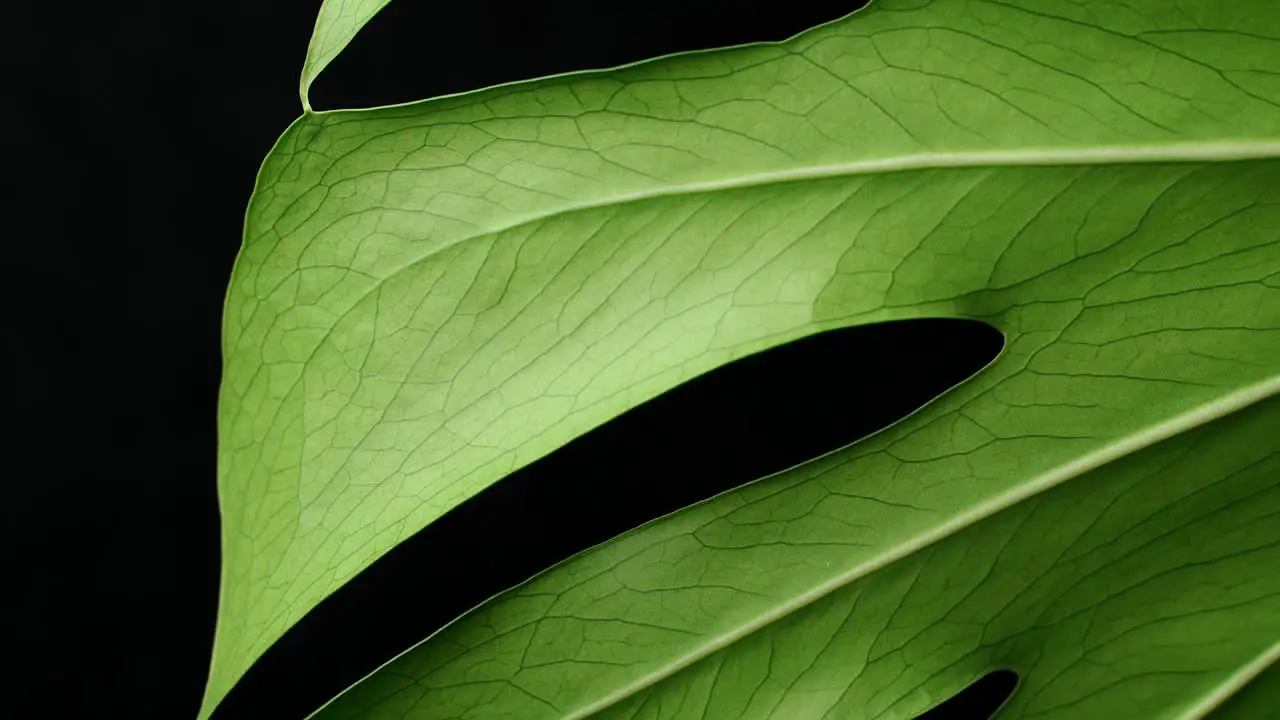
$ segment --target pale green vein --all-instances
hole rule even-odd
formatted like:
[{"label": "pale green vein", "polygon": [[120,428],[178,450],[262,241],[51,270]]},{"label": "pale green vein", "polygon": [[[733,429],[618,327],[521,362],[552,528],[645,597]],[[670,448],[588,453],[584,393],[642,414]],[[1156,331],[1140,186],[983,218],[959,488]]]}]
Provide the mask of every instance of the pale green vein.
[{"label": "pale green vein", "polygon": [[1280,661],[1280,641],[1276,641],[1249,663],[1239,668],[1221,683],[1219,684],[1197,704],[1181,716],[1180,720],[1201,720],[1233,697],[1250,682]]},{"label": "pale green vein", "polygon": [[[1010,489],[835,576],[743,624],[676,658],[671,662],[589,705],[566,714],[564,720],[581,720],[612,706],[709,656],[854,582],[1000,512],[1075,478],[1151,446],[1231,414],[1280,393],[1280,375],[1252,386],[1240,389],[1195,409],[1130,435]],[[1231,680],[1206,700],[1203,706],[1207,712],[1263,670],[1280,655],[1280,642],[1271,650],[1233,676]],[[1187,720],[1202,717],[1202,715],[1187,715]]]},{"label": "pale green vein", "polygon": [[[1280,140],[1250,140],[1101,147],[923,153],[750,174],[727,179],[671,185],[577,203],[567,203],[545,212],[528,215],[500,225],[484,228],[483,232],[467,234],[436,246],[420,257],[388,272],[379,282],[383,282],[410,268],[459,244],[581,211],[622,206],[659,198],[704,194],[793,182],[916,171],[967,168],[1082,166],[1133,164],[1231,162],[1280,158]],[[356,302],[376,290],[377,284],[364,294],[355,298]]]}]

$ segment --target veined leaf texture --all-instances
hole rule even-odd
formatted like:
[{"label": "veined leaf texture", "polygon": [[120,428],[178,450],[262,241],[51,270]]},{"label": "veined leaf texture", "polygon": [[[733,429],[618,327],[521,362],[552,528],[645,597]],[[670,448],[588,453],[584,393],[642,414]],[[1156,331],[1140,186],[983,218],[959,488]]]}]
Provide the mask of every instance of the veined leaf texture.
[{"label": "veined leaf texture", "polygon": [[[317,712],[319,718],[912,718],[997,667],[1018,671],[1020,684],[1000,718],[1255,718],[1274,712],[1280,629],[1280,187],[1280,6],[1268,1],[1014,0],[876,0],[863,10],[785,41],[670,56],[611,70],[563,75],[394,107],[304,113],[277,142],[259,174],[226,304],[219,468],[224,560],[217,639],[202,716],[207,716],[253,661],[309,609],[402,540],[499,479],[645,400],[734,359],[829,329],[912,318],[959,317],[985,321],[1005,334],[1006,349],[987,369],[916,414],[858,443],[647,525],[565,563],[459,619]],[[386,0],[325,2],[301,83],[305,88]]]}]

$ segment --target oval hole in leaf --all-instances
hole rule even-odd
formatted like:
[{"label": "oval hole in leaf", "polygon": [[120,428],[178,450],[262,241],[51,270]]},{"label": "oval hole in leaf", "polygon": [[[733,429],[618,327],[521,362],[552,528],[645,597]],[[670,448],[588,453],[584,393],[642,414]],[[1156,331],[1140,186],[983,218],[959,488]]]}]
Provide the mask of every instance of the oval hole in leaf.
[{"label": "oval hole in leaf", "polygon": [[412,101],[587,68],[606,68],[681,51],[716,48],[751,42],[783,40],[805,30],[848,14],[865,4],[865,0],[812,0],[783,3],[743,3],[732,0],[652,0],[644,4],[604,3],[593,0],[548,0],[516,4],[505,0],[469,0],[465,2],[406,2],[391,2],[372,19],[314,83],[310,95],[315,109],[370,107]]},{"label": "oval hole in leaf", "polygon": [[1014,692],[1018,683],[1018,676],[1014,671],[1001,669],[991,672],[968,686],[956,695],[919,716],[916,720],[986,720],[992,717]]},{"label": "oval hole in leaf", "polygon": [[490,487],[388,553],[316,607],[265,653],[223,702],[215,718],[268,717],[301,718],[386,661],[481,602],[580,552],[651,520],[851,443],[903,418],[992,362],[1003,346],[1003,336],[985,322],[929,318],[828,331],[740,359],[687,382],[597,428]]}]

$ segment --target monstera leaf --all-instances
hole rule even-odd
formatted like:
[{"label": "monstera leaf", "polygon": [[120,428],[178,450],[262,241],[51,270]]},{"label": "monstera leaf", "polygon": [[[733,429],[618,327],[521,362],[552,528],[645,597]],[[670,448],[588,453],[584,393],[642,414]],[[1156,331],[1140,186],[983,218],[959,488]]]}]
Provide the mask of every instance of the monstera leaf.
[{"label": "monstera leaf", "polygon": [[[983,372],[908,419],[858,443],[645,526],[559,566],[456,621],[320,710],[319,718],[910,718],[996,667],[1017,671],[1021,683],[1000,717],[1251,718],[1275,713],[1280,630],[1280,232],[1280,6],[1270,0],[878,0],[863,10],[784,42],[673,56],[612,70],[559,76],[401,106],[306,113],[285,132],[262,166],[226,303],[219,473],[224,565],[215,651],[202,716],[207,716],[251,663],[303,614],[390,548],[503,476],[665,390],[733,359],[825,330],[908,318],[961,317],[985,321],[1005,334],[1005,351]],[[302,93],[320,70],[385,2],[326,1],[307,61]]]}]

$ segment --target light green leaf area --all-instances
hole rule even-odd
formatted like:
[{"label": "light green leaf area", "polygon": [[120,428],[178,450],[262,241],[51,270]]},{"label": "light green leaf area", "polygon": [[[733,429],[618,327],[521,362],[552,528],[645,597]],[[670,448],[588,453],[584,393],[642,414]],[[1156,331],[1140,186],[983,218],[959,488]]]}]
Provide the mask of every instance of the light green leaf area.
[{"label": "light green leaf area", "polygon": [[553,717],[909,717],[999,663],[1026,673],[1009,716],[1197,717],[1260,672],[1280,635],[1275,393],[1280,392],[1280,5],[1267,1],[880,0],[865,10],[787,41],[673,56],[613,70],[555,77],[395,107],[303,115],[281,138],[261,169],[225,310],[219,473],[224,565],[215,652],[203,712],[206,716],[255,659],[307,611],[386,551],[493,482],[655,395],[734,359],[823,330],[924,316],[981,318],[1005,334],[1006,349],[988,369],[907,420],[835,453],[663,520],[570,562],[451,626],[324,712],[340,716],[378,700],[373,717],[530,718]]},{"label": "light green leaf area", "polygon": [[323,0],[309,45],[299,88],[300,97],[305,110],[310,111],[309,88],[318,75],[351,41],[360,29],[372,19],[391,0]]}]

